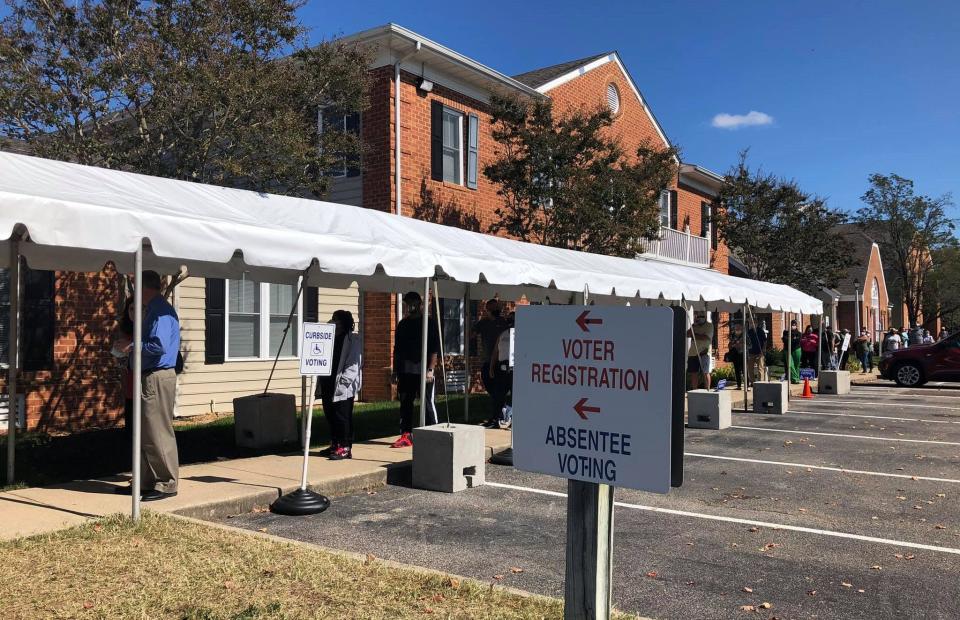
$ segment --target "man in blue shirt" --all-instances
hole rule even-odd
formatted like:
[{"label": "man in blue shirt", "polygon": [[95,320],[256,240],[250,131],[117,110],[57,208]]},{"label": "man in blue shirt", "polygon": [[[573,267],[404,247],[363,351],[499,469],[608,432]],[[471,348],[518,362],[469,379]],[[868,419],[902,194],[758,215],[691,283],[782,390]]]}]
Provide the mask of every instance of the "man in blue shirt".
[{"label": "man in blue shirt", "polygon": [[174,407],[176,392],[176,367],[180,344],[180,327],[177,313],[161,294],[161,278],[156,271],[144,271],[143,276],[142,298],[145,315],[143,319],[141,420],[142,420],[141,483],[142,501],[154,501],[177,495],[178,479],[178,451],[173,427]]}]

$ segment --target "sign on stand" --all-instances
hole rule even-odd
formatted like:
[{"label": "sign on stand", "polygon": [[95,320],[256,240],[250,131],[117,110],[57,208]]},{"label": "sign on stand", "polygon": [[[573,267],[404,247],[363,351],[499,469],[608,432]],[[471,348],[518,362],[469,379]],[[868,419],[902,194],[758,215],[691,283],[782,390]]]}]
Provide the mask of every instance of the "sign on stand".
[{"label": "sign on stand", "polygon": [[567,533],[564,618],[568,619],[609,618],[611,603],[614,486],[664,493],[682,483],[685,348],[686,316],[680,308],[651,308],[579,306],[524,306],[517,310],[513,402],[513,464],[518,469],[568,478]]},{"label": "sign on stand", "polygon": [[[678,361],[675,345],[684,339],[683,323],[677,328],[674,308],[552,306],[526,306],[518,309],[516,320],[516,346],[513,397],[515,415],[513,437],[515,468],[572,479],[662,493],[682,481],[683,384],[680,380],[680,409],[675,412],[677,363],[682,380],[682,348]],[[679,437],[679,451],[672,443]],[[674,470],[675,456],[679,466]]]},{"label": "sign on stand", "polygon": [[332,364],[334,347],[335,325],[331,323],[303,323],[303,335],[301,344],[300,367],[300,374],[304,376],[329,376],[333,373]]}]

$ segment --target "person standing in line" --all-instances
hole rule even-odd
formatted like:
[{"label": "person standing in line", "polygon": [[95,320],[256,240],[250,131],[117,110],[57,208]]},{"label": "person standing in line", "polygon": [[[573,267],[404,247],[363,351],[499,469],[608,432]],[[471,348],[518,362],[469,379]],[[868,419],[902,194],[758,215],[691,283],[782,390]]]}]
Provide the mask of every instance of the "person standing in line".
[{"label": "person standing in line", "polygon": [[729,346],[728,357],[733,366],[738,389],[742,389],[744,376],[743,378],[744,370],[743,365],[744,339],[743,328],[741,323],[733,323],[729,339]]},{"label": "person standing in line", "polygon": [[903,328],[899,333],[901,341],[901,348],[904,349],[908,348],[910,345],[909,328]]},{"label": "person standing in line", "polygon": [[938,341],[946,339],[949,335],[949,331],[947,330],[946,326],[943,326],[940,331],[937,339]]},{"label": "person standing in line", "polygon": [[765,354],[767,339],[767,335],[765,331],[754,326],[748,330],[748,359],[747,380],[748,386],[758,380],[764,380],[765,366]]},{"label": "person standing in line", "polygon": [[800,341],[802,337],[801,333],[798,329],[798,325],[796,320],[792,320],[790,324],[790,330],[784,330],[782,334],[782,339],[785,363],[785,372],[789,377],[791,383],[798,384],[800,380],[799,369],[802,353]]},{"label": "person standing in line", "polygon": [[496,340],[491,357],[489,372],[502,390],[504,395],[503,400],[503,406],[497,420],[497,425],[492,428],[510,429],[512,422],[512,401],[513,369],[511,357],[511,347],[512,333],[515,322],[515,314],[511,312],[506,319],[504,328]]},{"label": "person standing in line", "polygon": [[704,312],[696,312],[693,325],[686,334],[690,340],[688,347],[688,358],[687,367],[690,389],[699,389],[701,376],[703,379],[704,388],[709,390],[711,385],[711,350],[714,331],[714,325],[706,321],[706,316]]},{"label": "person standing in line", "polygon": [[[179,318],[173,307],[163,298],[161,277],[156,271],[143,271],[142,301],[145,314],[142,327],[141,404],[142,439],[141,448],[141,501],[157,501],[177,495],[179,466],[177,445],[173,425],[176,390],[176,371],[180,342]],[[132,363],[132,348],[136,344],[132,342],[126,347]],[[129,494],[130,488],[117,491]]]},{"label": "person standing in line", "polygon": [[932,335],[929,330],[924,329],[923,331],[922,344],[926,345],[936,343]]},{"label": "person standing in line", "polygon": [[886,336],[883,343],[883,352],[890,352],[899,350],[901,347],[901,340],[899,335],[897,332],[897,328],[891,327]]},{"label": "person standing in line", "polygon": [[867,329],[862,329],[860,335],[855,342],[854,345],[856,355],[861,364],[862,373],[873,373],[873,358],[872,354],[873,350],[873,343]]},{"label": "person standing in line", "polygon": [[801,367],[805,368],[816,369],[817,354],[819,349],[819,335],[814,331],[812,326],[808,324],[802,336],[800,344],[801,348]]},{"label": "person standing in line", "polygon": [[503,384],[492,373],[495,345],[500,334],[506,327],[506,322],[502,317],[502,304],[496,299],[489,299],[484,306],[485,315],[473,325],[473,332],[480,336],[480,353],[482,362],[480,366],[481,381],[489,396],[490,402],[490,412],[488,420],[482,425],[489,428],[496,428],[501,417],[506,390]]},{"label": "person standing in line", "polygon": [[440,350],[440,344],[435,322],[431,320],[428,325],[427,342],[427,368],[421,368],[423,307],[422,297],[416,292],[410,291],[403,296],[404,318],[398,323],[395,333],[392,380],[397,386],[400,409],[400,418],[401,436],[390,446],[394,448],[411,447],[414,424],[414,403],[420,393],[421,374],[425,373],[426,379],[425,408],[426,412],[425,421],[427,425],[437,424],[437,415],[434,401],[435,385],[434,376]]},{"label": "person standing in line", "polygon": [[331,365],[335,372],[329,376],[319,377],[315,395],[321,399],[324,413],[330,428],[331,444],[330,448],[321,452],[332,460],[352,459],[353,427],[353,415],[354,401],[362,383],[362,368],[361,345],[359,335],[354,333],[355,322],[352,313],[347,310],[340,309],[334,312],[330,320],[335,326],[334,347]]},{"label": "person standing in line", "polygon": [[[852,335],[849,330],[845,328],[846,329],[841,330],[840,345],[839,362],[838,366],[839,370],[846,370],[850,352],[853,347],[853,340]],[[843,347],[844,342],[847,342],[847,346],[845,350]]]}]

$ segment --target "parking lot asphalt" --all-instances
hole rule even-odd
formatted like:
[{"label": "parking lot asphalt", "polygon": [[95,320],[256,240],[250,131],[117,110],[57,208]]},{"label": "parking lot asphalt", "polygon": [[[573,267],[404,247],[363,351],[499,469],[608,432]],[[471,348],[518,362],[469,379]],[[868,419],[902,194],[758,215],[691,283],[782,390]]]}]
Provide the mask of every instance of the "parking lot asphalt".
[{"label": "parking lot asphalt", "polygon": [[[735,413],[732,428],[721,431],[686,429],[685,484],[664,496],[617,488],[614,553],[614,602],[619,609],[657,618],[960,618],[960,464],[960,390],[942,387],[909,390],[858,386],[848,395],[791,401],[791,412],[783,416]],[[566,480],[489,465],[486,486],[452,495],[395,487],[336,499],[328,512],[301,519],[254,512],[229,519],[230,524],[296,539],[459,574],[553,596],[563,596]]]}]

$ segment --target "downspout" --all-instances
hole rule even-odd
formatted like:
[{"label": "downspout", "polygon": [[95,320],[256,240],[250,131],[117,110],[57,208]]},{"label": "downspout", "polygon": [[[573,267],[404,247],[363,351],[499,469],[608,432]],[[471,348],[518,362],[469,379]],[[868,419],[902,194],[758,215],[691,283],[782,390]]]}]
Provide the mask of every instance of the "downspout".
[{"label": "downspout", "polygon": [[[402,204],[401,183],[402,179],[401,168],[402,153],[401,146],[401,63],[421,51],[421,41],[414,41],[415,46],[414,50],[408,52],[397,59],[393,66],[394,70],[394,92],[395,154],[395,212],[397,216],[402,216]],[[399,293],[396,302],[396,313],[398,322],[403,318],[402,297]],[[428,303],[424,299],[424,304]]]}]

